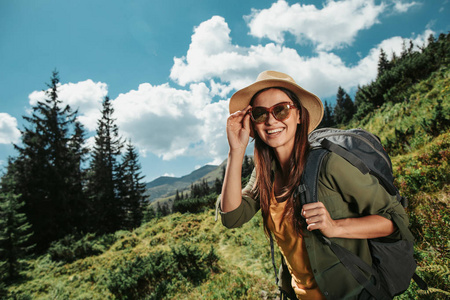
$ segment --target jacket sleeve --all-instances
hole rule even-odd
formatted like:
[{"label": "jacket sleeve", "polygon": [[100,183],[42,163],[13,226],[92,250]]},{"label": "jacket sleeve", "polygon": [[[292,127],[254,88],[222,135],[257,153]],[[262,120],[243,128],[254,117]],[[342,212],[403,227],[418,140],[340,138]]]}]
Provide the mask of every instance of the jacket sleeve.
[{"label": "jacket sleeve", "polygon": [[[408,226],[408,219],[405,211],[400,202],[393,196],[388,193],[379,182],[376,177],[370,174],[363,174],[356,168],[344,159],[338,155],[331,153],[328,157],[324,171],[320,176],[323,184],[327,187],[340,193],[344,202],[346,202],[351,212],[355,216],[361,216],[377,214],[391,220],[393,214],[397,214]],[[337,208],[335,214],[339,219],[339,208]]]},{"label": "jacket sleeve", "polygon": [[234,228],[239,227],[250,220],[256,213],[260,209],[259,201],[255,192],[256,170],[254,169],[252,173],[249,181],[242,191],[242,200],[240,206],[235,209],[235,210],[225,213],[221,211],[220,202],[221,195],[218,199],[217,208],[221,216],[222,223],[225,227],[230,228]]}]

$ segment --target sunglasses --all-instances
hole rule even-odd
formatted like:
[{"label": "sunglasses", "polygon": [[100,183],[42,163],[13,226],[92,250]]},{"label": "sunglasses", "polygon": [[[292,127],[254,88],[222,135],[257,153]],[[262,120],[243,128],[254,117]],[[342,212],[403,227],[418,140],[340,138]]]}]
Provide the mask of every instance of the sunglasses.
[{"label": "sunglasses", "polygon": [[262,123],[267,122],[270,112],[276,120],[281,121],[286,120],[290,115],[290,110],[297,108],[293,104],[286,102],[282,102],[284,103],[279,103],[269,108],[258,106],[259,107],[254,107],[250,109],[250,113],[252,120],[256,123]]}]

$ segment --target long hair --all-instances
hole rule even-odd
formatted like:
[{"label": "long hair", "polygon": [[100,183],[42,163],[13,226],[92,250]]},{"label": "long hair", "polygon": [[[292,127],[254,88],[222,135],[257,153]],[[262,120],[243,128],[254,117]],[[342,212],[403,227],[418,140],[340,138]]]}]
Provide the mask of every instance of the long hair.
[{"label": "long hair", "polygon": [[[254,99],[262,92],[272,88],[278,89],[284,92],[293,102],[296,107],[299,111],[300,119],[300,124],[297,124],[294,149],[289,162],[289,167],[290,173],[288,177],[289,181],[282,189],[282,194],[277,196],[277,200],[282,201],[287,201],[282,217],[283,221],[286,217],[288,221],[292,222],[293,227],[299,235],[302,231],[303,220],[301,216],[301,204],[299,200],[294,198],[295,191],[300,182],[301,177],[306,161],[306,157],[309,150],[308,133],[309,117],[309,113],[301,104],[300,100],[297,95],[288,89],[281,87],[272,87],[261,90],[252,97],[250,104],[253,104]],[[281,168],[272,148],[263,142],[254,129],[254,133],[255,145],[254,154],[256,170],[256,193],[259,194],[260,205],[262,213],[265,232],[269,234],[268,223],[268,218],[270,214],[270,201],[273,190],[274,175],[272,167],[274,161],[277,168]]]}]

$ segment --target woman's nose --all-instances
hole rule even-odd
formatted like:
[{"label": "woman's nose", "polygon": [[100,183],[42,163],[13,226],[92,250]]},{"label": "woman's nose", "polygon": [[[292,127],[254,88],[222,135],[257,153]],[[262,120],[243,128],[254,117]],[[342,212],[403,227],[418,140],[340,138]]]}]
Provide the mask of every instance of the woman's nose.
[{"label": "woman's nose", "polygon": [[270,125],[275,123],[279,121],[276,119],[275,118],[272,113],[268,113],[268,116],[265,123],[266,125]]}]

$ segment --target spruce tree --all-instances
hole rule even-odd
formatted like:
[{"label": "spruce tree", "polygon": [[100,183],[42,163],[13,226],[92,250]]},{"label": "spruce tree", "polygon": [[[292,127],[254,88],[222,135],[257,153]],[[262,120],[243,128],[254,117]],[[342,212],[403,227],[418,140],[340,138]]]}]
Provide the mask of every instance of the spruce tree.
[{"label": "spruce tree", "polygon": [[377,78],[378,78],[386,71],[390,69],[390,64],[389,60],[385,51],[381,48],[380,51],[379,62],[378,60]]},{"label": "spruce tree", "polygon": [[58,96],[59,77],[56,71],[52,75],[49,88],[45,93],[46,99],[37,103],[32,109],[32,115],[23,118],[30,124],[22,131],[22,146],[14,145],[19,154],[10,167],[15,169],[14,177],[15,183],[14,194],[21,194],[25,205],[24,210],[29,221],[32,225],[34,233],[33,239],[37,244],[37,251],[44,250],[51,242],[71,233],[82,229],[78,217],[84,210],[81,177],[79,176],[83,154],[82,149],[82,128],[76,125],[77,112],[72,112],[71,108],[67,105],[62,108],[62,102]]},{"label": "spruce tree", "polygon": [[[128,229],[132,229],[137,227],[141,224],[143,216],[143,209],[145,201],[145,195],[146,189],[145,185],[142,181],[144,177],[140,174],[141,167],[138,160],[138,155],[133,145],[129,142],[127,145],[127,150],[123,159],[123,162],[120,169],[120,178],[119,182],[120,186],[120,199],[124,210],[124,227]],[[178,189],[177,192],[177,197],[178,196]]]},{"label": "spruce tree", "polygon": [[331,127],[335,126],[335,124],[331,106],[329,105],[327,101],[325,101],[324,110],[324,115],[322,120],[319,126],[319,128],[324,128]]},{"label": "spruce tree", "polygon": [[106,96],[103,102],[102,116],[98,123],[97,133],[87,178],[88,178],[87,191],[89,199],[89,205],[90,223],[91,231],[102,233],[110,233],[119,230],[125,217],[123,213],[124,209],[119,194],[119,164],[120,152],[123,144],[119,135],[117,126],[113,117],[114,110],[110,99]]},{"label": "spruce tree", "polygon": [[4,185],[11,184],[12,179],[7,175],[2,178],[2,186],[0,190],[0,273],[3,274],[1,280],[11,280],[16,278],[19,276],[23,266],[23,262],[21,260],[33,247],[29,242],[31,235],[31,226],[27,221],[26,215],[21,211],[25,203],[20,200],[20,195],[16,195],[8,188]]},{"label": "spruce tree", "polygon": [[350,97],[341,86],[340,88],[339,86],[336,98],[336,104],[334,110],[334,122],[337,124],[345,124],[349,122],[353,116],[355,112],[355,108],[353,103]]}]

